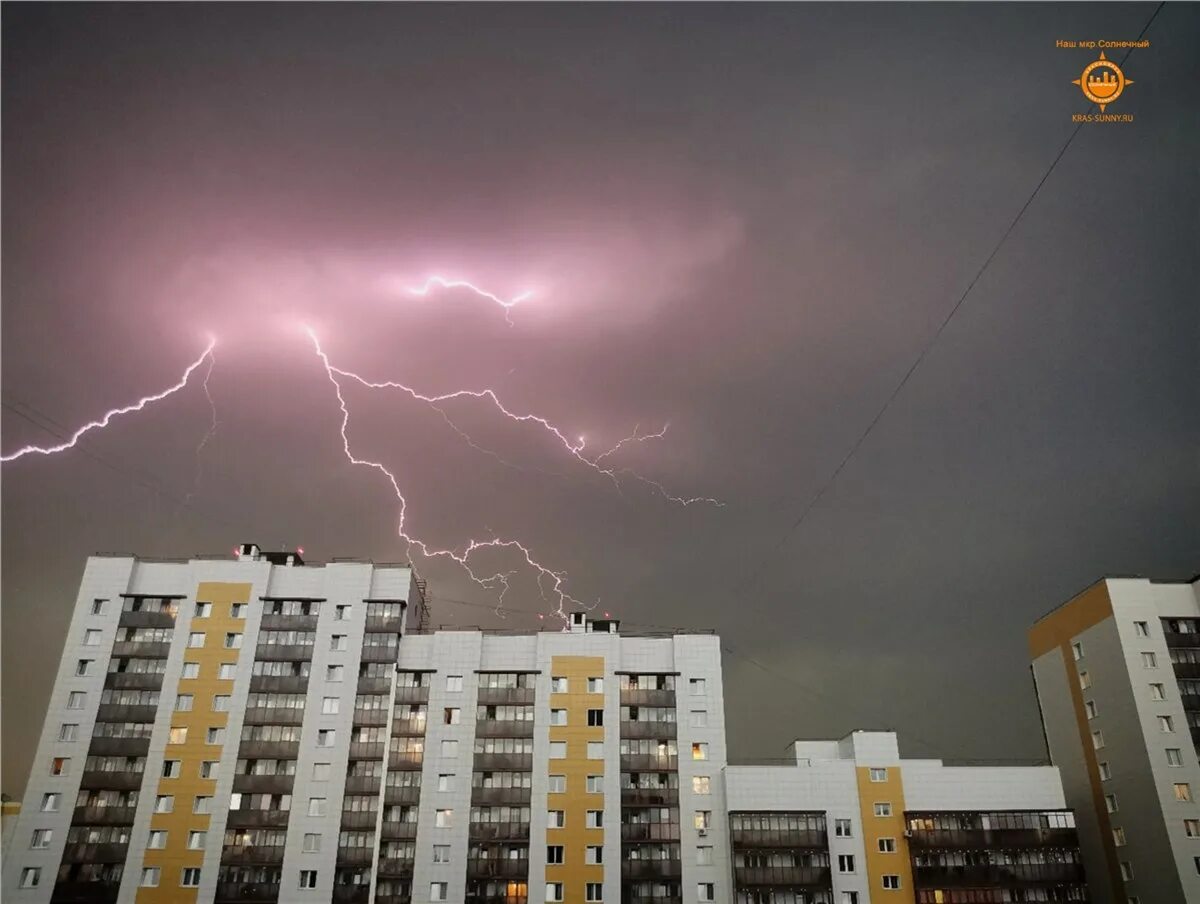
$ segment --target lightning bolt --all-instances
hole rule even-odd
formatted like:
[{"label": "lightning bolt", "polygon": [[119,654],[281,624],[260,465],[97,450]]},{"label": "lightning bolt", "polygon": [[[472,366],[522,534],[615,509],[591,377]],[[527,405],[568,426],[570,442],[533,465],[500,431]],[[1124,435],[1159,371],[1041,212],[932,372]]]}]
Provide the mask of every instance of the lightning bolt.
[{"label": "lightning bolt", "polygon": [[640,425],[636,425],[633,434],[621,440],[612,447],[592,460],[596,465],[605,458],[614,454],[627,444],[635,442],[641,443],[650,440],[660,439],[664,437],[669,427],[669,422],[663,426],[659,432],[650,434],[639,434]]},{"label": "lightning bolt", "polygon": [[198,491],[201,477],[201,454],[204,449],[215,433],[219,424],[217,408],[210,391],[209,383],[215,364],[215,351],[211,351],[209,358],[209,364],[202,383],[202,388],[211,411],[211,424],[197,446],[195,453],[195,474],[192,489],[185,497],[185,502],[190,503]]},{"label": "lightning bolt", "polygon": [[538,586],[544,597],[548,591],[555,606],[554,614],[568,624],[565,606],[570,605],[591,609],[566,591],[566,573],[552,569],[538,561],[529,547],[517,540],[497,537],[480,540],[472,538],[461,548],[436,549],[409,533],[407,527],[407,501],[393,472],[380,462],[356,457],[351,450],[348,434],[349,412],[338,377],[354,377],[332,365],[314,332],[309,328],[308,334],[334,388],[342,415],[340,429],[344,454],[350,463],[377,471],[387,479],[399,504],[398,535],[408,545],[417,549],[424,557],[448,559],[458,564],[474,583],[491,592],[501,587],[501,600],[507,592],[512,571],[481,575],[472,568],[471,557],[482,550],[512,550],[535,575]]},{"label": "lightning bolt", "polygon": [[511,309],[521,302],[531,297],[534,292],[527,290],[506,300],[465,280],[451,279],[439,276],[429,276],[421,286],[407,288],[408,293],[415,296],[426,297],[437,289],[465,289],[502,307],[505,312],[504,316],[509,326],[514,326],[511,317]]},{"label": "lightning bolt", "polygon": [[79,428],[66,442],[53,446],[27,446],[0,457],[0,463],[9,463],[30,454],[51,455],[66,451],[76,446],[80,439],[91,431],[104,428],[115,418],[130,413],[143,410],[147,405],[163,400],[184,388],[192,375],[203,363],[206,359],[210,359],[216,344],[215,338],[210,338],[207,346],[202,354],[187,367],[179,381],[161,392],[144,397],[131,404],[108,411],[101,419],[90,422]]},{"label": "lightning bolt", "polygon": [[[371,381],[356,373],[336,367],[316,346],[327,369],[333,374],[359,383],[366,388],[399,390],[415,400],[431,406],[473,447],[497,458],[504,464],[515,467],[490,450],[480,446],[452,422],[440,406],[447,401],[467,398],[487,401],[505,417],[515,422],[533,424],[552,436],[570,455],[586,467],[606,477],[617,490],[621,491],[620,476],[627,476],[644,484],[666,500],[685,507],[695,504],[704,504],[722,507],[726,503],[711,497],[685,497],[670,493],[662,484],[628,468],[614,469],[600,465],[599,461],[630,442],[661,438],[666,432],[666,426],[656,434],[629,436],[596,458],[590,458],[583,454],[586,444],[585,438],[581,436],[573,442],[563,430],[541,415],[518,413],[507,407],[492,389],[472,390],[458,390],[437,395],[426,395],[406,384],[395,381]],[[308,334],[317,342],[311,329]]]}]

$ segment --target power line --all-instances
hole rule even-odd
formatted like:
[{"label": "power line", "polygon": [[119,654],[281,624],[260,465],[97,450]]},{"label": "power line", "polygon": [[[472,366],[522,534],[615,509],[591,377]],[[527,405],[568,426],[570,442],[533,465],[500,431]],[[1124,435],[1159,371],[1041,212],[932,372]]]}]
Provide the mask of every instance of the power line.
[{"label": "power line", "polygon": [[[771,561],[803,523],[861,447],[927,356],[1011,235],[1084,125],[1082,120],[1076,126],[1011,222],[951,309],[877,412],[827,479],[803,507],[795,520],[745,581],[746,588],[754,586]],[[1141,40],[1165,4],[1164,0],[1155,9],[1135,40]],[[1123,66],[1135,48],[1129,47],[1118,65]],[[1089,103],[1084,112],[1094,106]]]}]

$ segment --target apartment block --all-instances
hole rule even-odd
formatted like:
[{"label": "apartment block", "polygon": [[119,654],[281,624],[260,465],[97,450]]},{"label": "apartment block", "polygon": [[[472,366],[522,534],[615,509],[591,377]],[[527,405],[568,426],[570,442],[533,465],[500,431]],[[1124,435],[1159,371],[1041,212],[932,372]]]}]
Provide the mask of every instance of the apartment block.
[{"label": "apartment block", "polygon": [[1100,904],[1177,904],[1200,901],[1200,765],[1200,588],[1198,581],[1157,581],[1138,578],[1110,578],[1100,581],[1038,621],[1029,632],[1032,667],[1050,757],[1061,771],[1068,804],[1077,811],[1081,846],[1090,878],[1092,900]]},{"label": "apartment block", "polygon": [[1057,769],[1045,766],[953,766],[938,760],[900,759],[895,733],[858,731],[838,741],[796,741],[787,764],[729,765],[725,777],[735,901],[740,904],[995,904],[1002,902],[1088,902],[1073,815],[1066,807]]}]

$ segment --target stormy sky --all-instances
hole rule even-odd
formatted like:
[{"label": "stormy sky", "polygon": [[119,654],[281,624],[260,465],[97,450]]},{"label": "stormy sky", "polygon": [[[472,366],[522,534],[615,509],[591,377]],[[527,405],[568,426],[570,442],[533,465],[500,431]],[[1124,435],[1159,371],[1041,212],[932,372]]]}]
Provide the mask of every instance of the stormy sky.
[{"label": "stormy sky", "polygon": [[[409,530],[437,546],[497,535],[523,539],[548,566],[568,572],[571,592],[635,626],[713,627],[723,634],[731,755],[777,757],[791,737],[838,736],[856,727],[896,727],[909,755],[1036,758],[1044,753],[1024,644],[1029,623],[1105,573],[1181,577],[1200,571],[1199,60],[1200,8],[1168,4],[1126,66],[1134,83],[1109,111],[1134,113],[1134,123],[1086,125],[970,296],[876,428],[797,531],[790,528],[928,342],[1058,153],[1086,102],[1072,82],[1096,52],[1055,49],[1055,40],[1132,40],[1153,12],[1152,5],[498,5],[6,4],[3,9],[3,445],[6,452],[172,383],[213,332],[219,340],[209,386],[220,425],[197,455],[212,416],[199,382],[62,454],[3,466],[3,791],[23,790],[85,556],[99,550],[168,557],[223,552],[239,541],[305,547],[308,558],[404,559],[390,486],[342,456],[337,398],[301,327],[314,327],[336,365],[432,393],[491,386],[516,410],[540,413],[597,449],[670,422],[665,438],[623,449],[617,460],[683,495],[719,496],[725,507],[675,505],[629,479],[619,492],[540,433],[468,400],[444,410],[485,452],[467,445],[440,414],[398,393],[347,387],[355,452],[388,463],[407,492]],[[434,623],[529,629],[547,607],[526,575],[516,574],[503,621],[491,596],[446,562],[417,562],[433,589]],[[403,290],[433,272],[471,280],[504,297],[534,290],[512,313],[462,290],[415,299]]]}]

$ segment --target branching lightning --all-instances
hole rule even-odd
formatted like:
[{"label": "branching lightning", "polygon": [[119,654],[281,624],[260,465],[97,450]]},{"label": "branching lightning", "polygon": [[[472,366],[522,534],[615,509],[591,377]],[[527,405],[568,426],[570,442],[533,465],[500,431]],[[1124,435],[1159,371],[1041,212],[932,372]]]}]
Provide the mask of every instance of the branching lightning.
[{"label": "branching lightning", "polygon": [[72,449],[84,435],[92,431],[106,427],[114,418],[130,413],[143,410],[146,406],[169,397],[184,388],[193,374],[206,360],[211,358],[216,344],[215,338],[210,338],[208,345],[202,354],[187,367],[179,381],[161,392],[144,397],[131,404],[108,411],[102,418],[88,423],[76,430],[68,440],[55,446],[41,446],[29,445],[6,455],[0,456],[0,463],[11,462],[30,454],[52,455]]},{"label": "branching lightning", "polygon": [[211,417],[210,426],[201,439],[195,451],[195,471],[192,488],[185,498],[185,502],[190,502],[195,496],[199,489],[202,468],[201,454],[215,433],[219,425],[218,414],[215,402],[210,391],[209,383],[215,364],[215,349],[209,355],[209,364],[202,383],[202,388],[210,409]]},{"label": "branching lightning", "polygon": [[512,327],[511,309],[523,301],[531,297],[534,292],[527,290],[506,300],[465,280],[451,279],[435,275],[427,278],[421,286],[407,288],[408,293],[415,296],[426,297],[437,289],[453,289],[460,288],[468,290],[479,296],[489,300],[500,306],[504,309],[506,322]]}]

